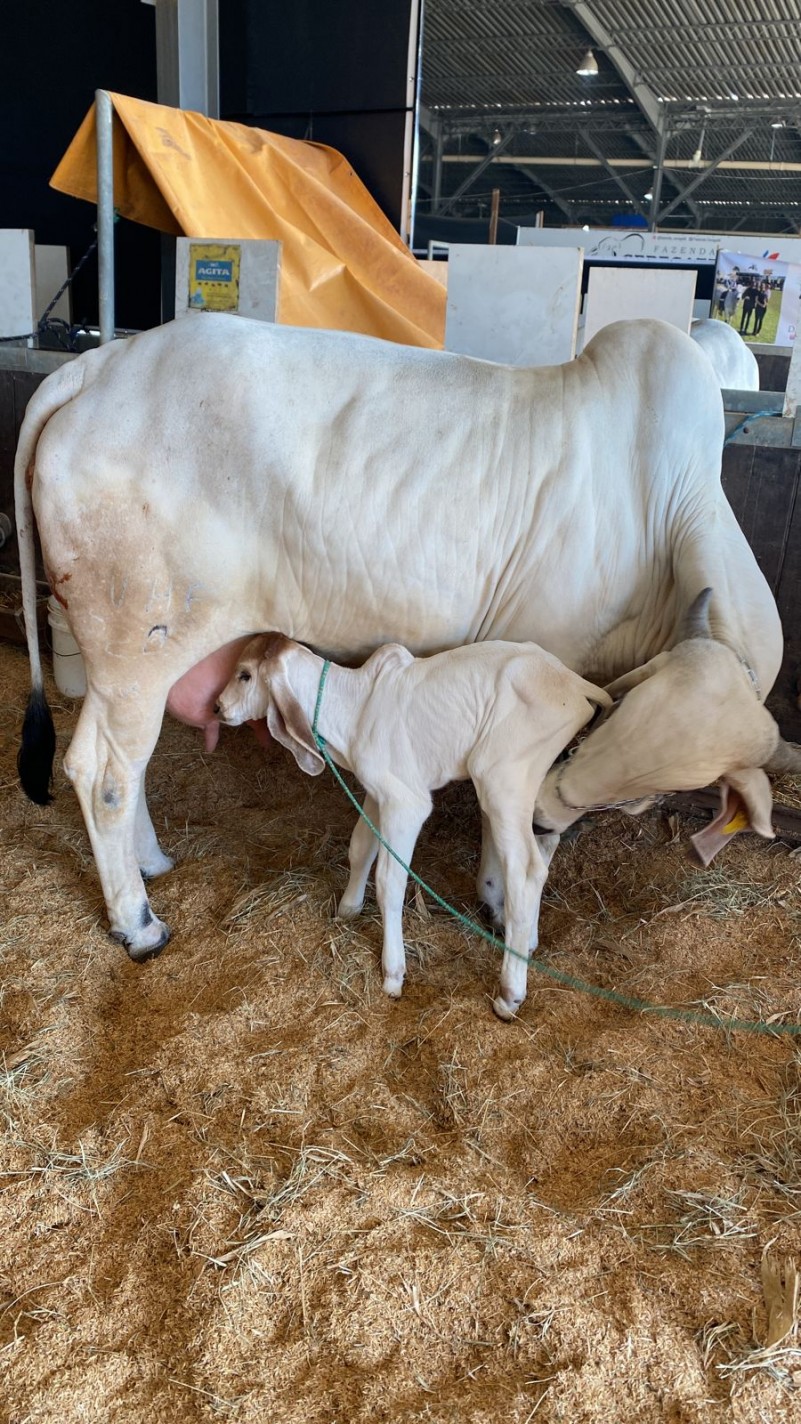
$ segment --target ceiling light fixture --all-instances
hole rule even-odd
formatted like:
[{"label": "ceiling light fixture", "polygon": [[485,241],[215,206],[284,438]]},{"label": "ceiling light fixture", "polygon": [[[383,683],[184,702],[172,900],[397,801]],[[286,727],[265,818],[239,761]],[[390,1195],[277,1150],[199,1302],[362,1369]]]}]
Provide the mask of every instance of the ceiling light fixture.
[{"label": "ceiling light fixture", "polygon": [[576,71],[578,75],[589,77],[597,76],[599,72],[597,61],[592,48],[588,48]]},{"label": "ceiling light fixture", "polygon": [[784,127],[784,120],[775,120],[771,122],[771,128],[776,129],[780,129]]}]

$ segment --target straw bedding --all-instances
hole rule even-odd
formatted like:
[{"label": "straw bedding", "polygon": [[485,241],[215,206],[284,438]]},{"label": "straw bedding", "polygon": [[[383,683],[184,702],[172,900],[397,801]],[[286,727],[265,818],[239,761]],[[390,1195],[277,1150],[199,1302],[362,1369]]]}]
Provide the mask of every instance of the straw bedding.
[{"label": "straw bedding", "polygon": [[[768,1350],[759,1265],[767,1245],[781,1262],[801,1253],[801,1042],[730,1034],[633,1015],[530,976],[530,997],[511,1026],[493,1019],[494,951],[410,894],[406,918],[409,982],[399,1004],[384,999],[379,980],[380,927],[372,897],[361,920],[340,925],[331,914],[343,885],[351,812],[331,778],[308,781],[278,746],[266,757],[246,732],[225,732],[214,756],[202,754],[199,733],[167,722],[149,773],[154,824],[179,865],[150,891],[175,936],[159,960],[137,967],[107,938],[103,904],[75,797],[59,771],[53,807],[33,808],[17,788],[14,757],[29,678],[22,651],[0,647],[0,888],[0,1418],[9,1421],[283,1421],[287,1424],[526,1421],[791,1421],[800,1414],[801,1358],[793,1338]],[[545,895],[541,953],[560,968],[641,997],[778,1022],[799,1022],[799,866],[788,847],[740,836],[706,874],[686,858],[687,824],[655,812],[637,821],[608,813],[558,850]],[[437,889],[472,908],[479,821],[469,786],[443,792],[418,847],[417,862]],[[62,754],[78,713],[50,687]]]}]

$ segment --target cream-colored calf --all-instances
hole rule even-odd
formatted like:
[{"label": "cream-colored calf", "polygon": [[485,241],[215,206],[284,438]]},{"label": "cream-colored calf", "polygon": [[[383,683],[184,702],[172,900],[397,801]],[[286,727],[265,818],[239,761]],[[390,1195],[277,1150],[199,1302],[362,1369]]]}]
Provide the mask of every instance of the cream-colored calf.
[{"label": "cream-colored calf", "polygon": [[[355,774],[367,792],[364,810],[403,861],[409,865],[421,827],[432,809],[431,792],[454,780],[472,778],[503,880],[506,946],[495,1010],[501,1018],[510,1019],[525,998],[528,953],[537,947],[540,898],[558,835],[535,836],[532,830],[533,809],[540,785],[555,759],[598,706],[611,707],[610,697],[535,645],[489,641],[418,659],[396,643],[379,648],[358,670],[330,665],[317,727],[334,762]],[[324,660],[297,643],[273,634],[252,639],[215,709],[225,723],[236,724],[265,715],[270,733],[291,751],[302,770],[316,776],[325,766],[311,731]],[[399,997],[405,974],[402,911],[407,875],[359,818],[352,834],[349,853],[350,879],[339,906],[339,915],[357,915],[362,908],[368,874],[377,854],[376,889],[382,916],[384,990]]]}]

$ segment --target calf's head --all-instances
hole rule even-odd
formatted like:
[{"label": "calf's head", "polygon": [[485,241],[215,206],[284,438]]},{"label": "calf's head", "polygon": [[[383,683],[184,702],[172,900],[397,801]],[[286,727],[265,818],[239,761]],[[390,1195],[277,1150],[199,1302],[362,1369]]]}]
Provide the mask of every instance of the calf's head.
[{"label": "calf's head", "polygon": [[246,645],[232,677],[220,695],[215,711],[222,721],[229,725],[265,718],[270,735],[291,751],[301,769],[312,775],[318,775],[324,770],[325,762],[316,746],[309,720],[298,699],[293,683],[296,678],[299,659],[308,655],[306,650],[283,635],[272,633],[255,637]]},{"label": "calf's head", "polygon": [[732,649],[712,637],[707,620],[711,589],[698,596],[690,612],[679,644],[608,686],[611,695],[622,700],[596,730],[592,731],[569,759],[553,768],[541,786],[534,817],[542,828],[562,832],[585,812],[615,806],[637,815],[662,794],[699,789],[720,780],[724,807],[729,807],[727,830],[737,816],[737,829],[749,827],[765,837],[772,837],[770,785],[763,769],[773,756],[780,740],[777,724],[759,700],[749,669]]},{"label": "calf's head", "polygon": [[260,675],[261,665],[272,639],[277,635],[254,636],[245,646],[231,678],[221,693],[214,707],[215,715],[227,725],[239,725],[247,721],[262,719],[266,713],[268,696]]}]

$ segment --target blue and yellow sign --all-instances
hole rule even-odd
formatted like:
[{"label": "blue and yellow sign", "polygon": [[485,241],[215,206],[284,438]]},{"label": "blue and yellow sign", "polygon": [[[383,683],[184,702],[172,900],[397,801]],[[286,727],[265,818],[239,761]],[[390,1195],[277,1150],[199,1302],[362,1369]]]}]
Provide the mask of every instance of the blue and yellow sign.
[{"label": "blue and yellow sign", "polygon": [[189,305],[190,309],[237,312],[239,307],[240,259],[241,248],[238,244],[202,243],[189,243]]}]

